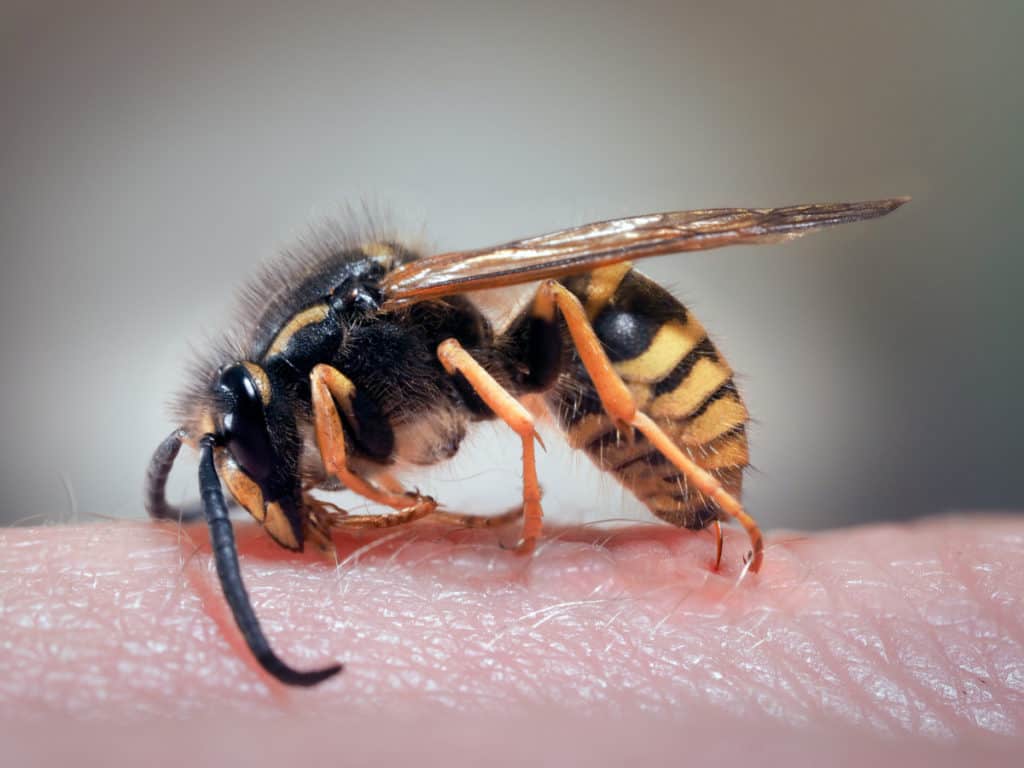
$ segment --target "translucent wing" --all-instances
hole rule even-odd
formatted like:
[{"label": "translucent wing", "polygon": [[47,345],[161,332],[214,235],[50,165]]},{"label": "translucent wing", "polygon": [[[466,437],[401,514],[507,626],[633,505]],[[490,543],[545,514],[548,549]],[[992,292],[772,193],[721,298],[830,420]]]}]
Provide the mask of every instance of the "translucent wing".
[{"label": "translucent wing", "polygon": [[604,265],[669,253],[707,249],[736,244],[772,243],[795,238],[819,228],[883,216],[909,200],[903,197],[867,202],[801,205],[766,209],[726,208],[663,213],[599,222],[483,249],[440,254],[406,264],[385,277],[382,288],[389,304],[520,283],[588,271]]}]

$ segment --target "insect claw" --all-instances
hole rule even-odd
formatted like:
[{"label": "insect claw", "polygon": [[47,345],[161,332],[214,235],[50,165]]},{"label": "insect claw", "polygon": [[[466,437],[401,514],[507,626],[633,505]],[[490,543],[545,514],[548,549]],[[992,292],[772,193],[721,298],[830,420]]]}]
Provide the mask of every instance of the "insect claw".
[{"label": "insect claw", "polygon": [[717,572],[720,568],[722,558],[724,537],[720,520],[714,520],[712,523],[712,530],[716,545],[716,554],[714,564],[712,570]]},{"label": "insect claw", "polygon": [[315,524],[309,523],[304,529],[304,534],[307,540],[315,546],[316,550],[320,555],[329,560],[337,558],[337,551],[333,541],[328,530],[326,530]]},{"label": "insect claw", "polygon": [[414,503],[400,510],[401,513],[409,515],[416,518],[428,515],[438,508],[438,504],[433,497],[426,495],[422,495],[417,491],[405,494],[414,500]]},{"label": "insect claw", "polygon": [[546,446],[540,435],[537,431],[534,431],[533,436],[536,441],[545,452],[547,452]]},{"label": "insect claw", "polygon": [[537,540],[536,537],[528,537],[520,540],[514,550],[517,555],[526,556],[531,555],[535,549]]}]

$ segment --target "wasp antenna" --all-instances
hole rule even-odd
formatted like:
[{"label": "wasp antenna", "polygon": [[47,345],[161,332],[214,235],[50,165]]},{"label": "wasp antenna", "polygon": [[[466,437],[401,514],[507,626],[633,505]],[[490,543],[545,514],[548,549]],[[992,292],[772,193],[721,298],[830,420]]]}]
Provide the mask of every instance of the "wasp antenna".
[{"label": "wasp antenna", "polygon": [[215,439],[212,434],[205,434],[200,441],[199,486],[208,525],[218,576],[226,599],[231,609],[237,625],[249,649],[267,672],[284,684],[307,687],[316,685],[341,671],[342,666],[337,664],[309,672],[300,672],[290,667],[273,652],[260,626],[241,577],[236,544],[219,478],[216,472],[213,454]]},{"label": "wasp antenna", "polygon": [[191,522],[202,518],[202,512],[198,510],[182,510],[168,503],[166,499],[166,484],[169,476],[186,434],[184,428],[178,428],[162,441],[153,454],[146,474],[145,505],[146,509],[151,518],[159,520],[173,520],[181,522]]}]

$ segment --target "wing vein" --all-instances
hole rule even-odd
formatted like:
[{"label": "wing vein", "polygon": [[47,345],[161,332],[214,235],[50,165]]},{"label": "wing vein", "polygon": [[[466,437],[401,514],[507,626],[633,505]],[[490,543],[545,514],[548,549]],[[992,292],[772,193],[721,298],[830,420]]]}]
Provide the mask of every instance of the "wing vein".
[{"label": "wing vein", "polygon": [[389,305],[469,291],[528,282],[587,271],[610,264],[665,254],[710,249],[736,244],[758,244],[785,241],[826,227],[884,216],[909,200],[902,197],[860,202],[811,204],[774,208],[725,208],[659,213],[594,223],[477,250],[450,252],[412,262],[387,275],[382,286]]}]

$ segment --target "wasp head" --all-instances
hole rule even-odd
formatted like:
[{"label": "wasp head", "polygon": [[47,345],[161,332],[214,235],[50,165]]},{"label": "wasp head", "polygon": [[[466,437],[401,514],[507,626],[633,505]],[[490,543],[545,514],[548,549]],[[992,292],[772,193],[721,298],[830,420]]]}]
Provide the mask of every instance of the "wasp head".
[{"label": "wasp head", "polygon": [[[278,461],[277,455],[268,427],[265,408],[269,399],[269,387],[265,382],[258,383],[251,364],[235,363],[222,368],[218,373],[215,390],[219,407],[219,438],[243,471],[261,485],[269,480]],[[256,369],[263,380],[266,376],[261,369]]]},{"label": "wasp head", "polygon": [[254,363],[238,362],[223,367],[218,371],[214,388],[216,408],[214,436],[217,468],[222,479],[235,499],[250,512],[279,544],[293,550],[302,550],[303,537],[298,486],[292,464],[284,458],[291,453],[283,440],[285,430],[273,428],[271,383],[265,371]]},{"label": "wasp head", "polygon": [[[236,544],[221,483],[226,484],[233,497],[256,518],[277,542],[291,549],[303,548],[299,485],[285,457],[289,454],[275,425],[271,383],[265,371],[254,363],[240,362],[221,367],[213,382],[213,399],[202,418],[197,443],[199,451],[199,488],[218,575],[226,598],[242,636],[258,662],[270,674],[287,685],[312,686],[336,674],[342,667],[337,664],[311,671],[297,671],[285,663],[272,650],[260,626],[241,577]],[[147,508],[154,518],[188,519],[192,518],[168,504],[165,497],[166,480],[183,442],[191,442],[189,429],[178,428],[160,444],[153,457],[147,477]]]}]

